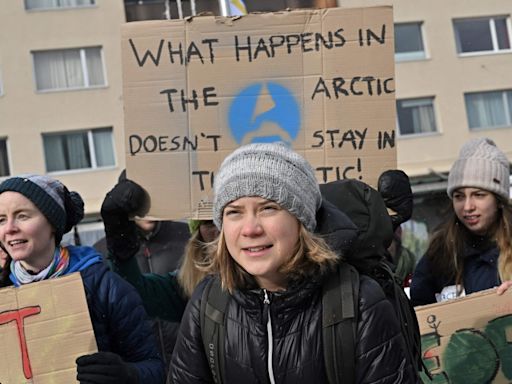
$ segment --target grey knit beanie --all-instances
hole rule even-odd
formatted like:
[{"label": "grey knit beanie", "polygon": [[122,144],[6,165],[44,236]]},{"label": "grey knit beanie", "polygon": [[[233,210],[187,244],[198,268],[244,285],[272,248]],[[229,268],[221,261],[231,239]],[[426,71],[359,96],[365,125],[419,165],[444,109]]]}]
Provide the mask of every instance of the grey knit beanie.
[{"label": "grey knit beanie", "polygon": [[80,195],[76,192],[71,192],[59,181],[43,175],[37,175],[29,174],[8,178],[0,184],[0,194],[7,191],[17,192],[23,195],[33,203],[47,219],[56,231],[55,235],[56,245],[60,243],[62,236],[66,233],[83,218],[84,212],[84,204]]},{"label": "grey knit beanie", "polygon": [[491,139],[485,138],[477,138],[469,141],[464,144],[460,151],[459,157],[454,163],[449,173],[447,192],[449,197],[451,198],[455,189],[462,187],[469,187],[480,188],[494,193],[508,200],[509,196],[510,182],[509,178],[510,174],[510,163],[506,156],[495,144]]},{"label": "grey knit beanie", "polygon": [[320,207],[322,198],[313,168],[304,158],[283,143],[257,143],[243,146],[237,149],[224,160],[218,172],[215,176],[214,187],[214,221],[217,227],[221,228],[224,207],[231,202],[245,196],[255,196],[274,201],[294,215],[310,232],[316,228],[316,212]]}]

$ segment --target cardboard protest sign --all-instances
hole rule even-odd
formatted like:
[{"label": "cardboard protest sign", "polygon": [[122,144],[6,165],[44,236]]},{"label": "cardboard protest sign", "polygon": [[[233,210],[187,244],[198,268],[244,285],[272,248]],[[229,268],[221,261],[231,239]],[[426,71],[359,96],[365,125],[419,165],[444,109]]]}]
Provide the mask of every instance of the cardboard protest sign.
[{"label": "cardboard protest sign", "polygon": [[63,277],[30,284],[17,288],[11,287],[0,289],[0,384],[39,383],[66,384],[76,382],[76,358],[82,355],[96,352],[97,348],[85,296],[82,280],[79,272]]},{"label": "cardboard protest sign", "polygon": [[422,372],[423,382],[441,384],[448,383],[479,384],[486,383],[503,384],[512,382],[512,290],[508,290],[504,295],[498,296],[494,288],[457,299],[415,308],[421,332],[422,350],[423,360],[433,377],[433,382]]},{"label": "cardboard protest sign", "polygon": [[316,169],[319,183],[346,178],[360,179],[373,185],[382,171],[396,167],[394,52],[392,6],[379,7],[285,11],[265,14],[253,14],[236,18],[205,16],[181,20],[148,21],[129,23],[122,26],[123,80],[125,123],[126,162],[128,176],[147,189],[151,198],[150,217],[181,219],[207,212],[211,205],[214,174],[223,159],[238,146],[252,142],[285,141],[310,161]]}]

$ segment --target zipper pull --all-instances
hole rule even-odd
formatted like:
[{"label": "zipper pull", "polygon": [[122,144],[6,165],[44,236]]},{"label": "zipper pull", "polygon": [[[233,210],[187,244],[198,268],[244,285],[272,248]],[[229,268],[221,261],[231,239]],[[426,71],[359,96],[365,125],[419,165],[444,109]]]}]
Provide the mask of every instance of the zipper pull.
[{"label": "zipper pull", "polygon": [[263,289],[264,295],[264,304],[265,304],[269,305],[270,303],[270,299],[268,293],[266,289]]}]

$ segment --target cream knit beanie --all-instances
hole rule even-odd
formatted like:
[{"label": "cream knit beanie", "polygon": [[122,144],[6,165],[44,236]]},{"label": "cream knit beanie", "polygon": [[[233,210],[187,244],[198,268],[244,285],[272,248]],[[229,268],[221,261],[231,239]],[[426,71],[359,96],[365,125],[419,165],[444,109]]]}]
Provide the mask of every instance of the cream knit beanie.
[{"label": "cream knit beanie", "polygon": [[510,187],[510,163],[506,156],[495,144],[491,139],[485,138],[477,138],[469,141],[464,144],[460,151],[459,157],[454,163],[449,173],[447,192],[449,197],[451,198],[455,189],[462,187],[469,187],[480,188],[494,193],[508,200]]}]

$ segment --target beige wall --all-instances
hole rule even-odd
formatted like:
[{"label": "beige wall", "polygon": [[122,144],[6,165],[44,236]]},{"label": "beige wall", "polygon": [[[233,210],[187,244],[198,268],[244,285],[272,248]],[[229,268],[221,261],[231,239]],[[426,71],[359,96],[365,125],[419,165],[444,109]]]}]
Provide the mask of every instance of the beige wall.
[{"label": "beige wall", "polygon": [[438,172],[448,171],[462,144],[470,138],[485,136],[492,138],[512,161],[512,127],[508,127],[479,131],[469,131],[464,102],[464,92],[512,89],[512,53],[489,54],[467,57],[457,57],[452,19],[458,18],[481,16],[512,15],[512,0],[390,0],[386,1],[372,0],[338,0],[338,6],[348,7],[393,4],[395,22],[423,22],[423,34],[427,55],[427,60],[402,62],[396,62],[396,99],[429,96],[435,96],[434,105],[438,130],[438,134],[400,137],[397,144],[398,167],[403,169],[411,176],[425,175],[432,169]]},{"label": "beige wall", "polygon": [[[65,183],[69,188],[80,192],[86,203],[86,213],[98,212],[106,191],[111,188],[124,165],[123,125],[120,39],[120,26],[125,20],[123,0],[96,0],[96,5],[88,8],[39,11],[26,11],[22,0],[3,1],[0,10],[0,67],[4,93],[0,98],[0,137],[7,137],[12,175],[23,173],[45,173],[44,151],[41,133],[105,127],[113,127],[117,166],[106,169],[63,172],[51,174]],[[102,46],[107,86],[97,89],[87,89],[71,91],[41,92],[36,91],[31,52],[33,50],[86,47],[89,46]]]},{"label": "beige wall", "polygon": [[[3,81],[4,94],[0,98],[0,137],[8,137],[11,174],[34,172],[45,173],[41,133],[112,126],[114,138],[117,165],[113,168],[59,173],[52,174],[71,188],[80,192],[86,202],[86,213],[98,213],[104,195],[114,184],[120,171],[124,166],[124,153],[120,37],[120,26],[125,20],[123,0],[96,0],[96,6],[84,9],[26,12],[22,0],[3,1],[0,10],[0,77]],[[512,89],[512,53],[474,56],[461,58],[456,55],[452,18],[512,14],[512,0],[338,0],[339,6],[366,6],[393,3],[396,22],[422,21],[428,58],[424,61],[396,62],[397,98],[435,96],[435,110],[439,134],[398,138],[398,166],[412,176],[425,175],[432,169],[439,172],[447,171],[463,142],[474,136],[488,136],[494,139],[512,160],[512,127],[475,132],[469,132],[464,104],[464,92],[504,89]],[[31,50],[84,47],[102,45],[106,72],[107,86],[99,89],[36,93],[31,54]]]}]

